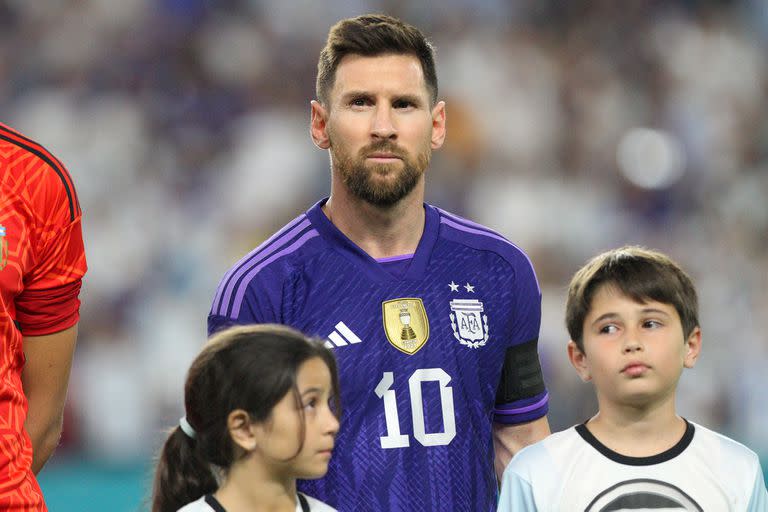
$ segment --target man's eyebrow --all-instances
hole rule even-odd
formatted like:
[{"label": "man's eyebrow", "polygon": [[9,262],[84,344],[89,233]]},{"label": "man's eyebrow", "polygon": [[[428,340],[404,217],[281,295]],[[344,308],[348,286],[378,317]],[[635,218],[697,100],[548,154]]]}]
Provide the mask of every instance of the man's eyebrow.
[{"label": "man's eyebrow", "polygon": [[363,90],[352,90],[343,94],[340,98],[344,101],[347,101],[353,99],[359,98],[370,99],[373,97],[372,94]]},{"label": "man's eyebrow", "polygon": [[401,94],[393,97],[393,102],[403,101],[408,102],[415,104],[420,104],[424,101],[419,96],[411,94]]},{"label": "man's eyebrow", "polygon": [[[341,100],[343,104],[354,99],[363,99],[372,100],[376,97],[372,93],[362,90],[350,90],[341,95]],[[416,105],[420,105],[424,103],[424,100],[416,94],[404,93],[395,95],[392,98],[392,103],[401,102],[408,102]]]}]

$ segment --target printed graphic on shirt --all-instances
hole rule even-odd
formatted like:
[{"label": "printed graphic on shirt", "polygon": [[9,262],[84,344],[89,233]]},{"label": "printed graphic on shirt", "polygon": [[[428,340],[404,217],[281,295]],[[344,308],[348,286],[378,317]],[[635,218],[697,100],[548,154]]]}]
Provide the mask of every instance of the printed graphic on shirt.
[{"label": "printed graphic on shirt", "polygon": [[635,479],[619,483],[601,493],[587,508],[585,512],[611,512],[615,511],[652,510],[698,512],[703,512],[702,508],[690,497],[680,489],[673,485],[661,481],[649,479]]},{"label": "printed graphic on shirt", "polygon": [[464,346],[475,349],[484,346],[487,342],[489,337],[488,318],[484,313],[484,305],[479,299],[455,299],[450,301],[450,306],[451,312],[449,316],[454,337]]},{"label": "printed graphic on shirt", "polygon": [[362,341],[344,322],[340,322],[335,325],[335,329],[327,337],[327,341],[323,344],[328,348],[334,349],[332,348],[341,347],[361,343]]},{"label": "printed graphic on shirt", "polygon": [[425,344],[429,337],[429,324],[427,316],[422,300],[418,298],[400,298],[383,302],[382,307],[384,328],[388,341],[397,349],[407,354],[414,354]]}]

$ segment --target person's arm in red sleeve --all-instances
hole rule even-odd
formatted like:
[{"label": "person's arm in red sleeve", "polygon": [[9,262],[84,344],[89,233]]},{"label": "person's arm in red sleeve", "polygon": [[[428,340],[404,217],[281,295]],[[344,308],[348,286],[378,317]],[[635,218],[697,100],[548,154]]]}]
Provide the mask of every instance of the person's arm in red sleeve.
[{"label": "person's arm in red sleeve", "polygon": [[23,336],[23,349],[26,361],[22,373],[23,389],[28,402],[28,409],[25,427],[32,441],[33,453],[32,471],[37,474],[54,451],[60,439],[63,422],[63,414],[69,379],[76,342],[80,303],[78,298],[81,283],[79,279],[66,285],[46,290],[27,290],[18,302],[18,316],[21,321]]},{"label": "person's arm in red sleeve", "polygon": [[62,431],[63,415],[71,366],[76,343],[77,324],[62,331],[50,335],[34,336],[25,336],[23,340],[24,352],[26,360],[22,375],[23,388],[29,404],[25,427],[31,439],[33,448],[33,457],[32,470],[37,475],[57,447]]}]

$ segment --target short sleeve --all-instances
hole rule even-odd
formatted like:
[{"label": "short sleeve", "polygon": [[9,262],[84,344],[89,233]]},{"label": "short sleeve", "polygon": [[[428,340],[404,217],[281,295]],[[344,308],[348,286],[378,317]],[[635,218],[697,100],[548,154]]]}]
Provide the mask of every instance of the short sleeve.
[{"label": "short sleeve", "polygon": [[541,324],[541,292],[533,266],[529,259],[521,252],[514,267],[515,277],[514,282],[515,292],[514,317],[509,338],[510,345],[516,345],[538,338]]},{"label": "short sleeve", "polygon": [[768,490],[767,492],[763,472],[759,464],[758,463],[752,494],[747,511],[748,512],[768,512]]},{"label": "short sleeve", "polygon": [[497,512],[518,512],[523,511],[530,512],[538,510],[535,501],[532,487],[530,483],[526,481],[517,473],[508,467],[503,474],[501,490]]},{"label": "short sleeve", "polygon": [[59,181],[51,180],[51,185],[38,187],[38,193],[31,196],[30,205],[35,213],[29,233],[33,255],[33,265],[25,272],[23,290],[16,298],[17,319],[24,335],[44,335],[60,331],[72,326],[79,320],[79,294],[83,277],[87,270],[80,213],[74,209],[73,189],[61,187]]}]

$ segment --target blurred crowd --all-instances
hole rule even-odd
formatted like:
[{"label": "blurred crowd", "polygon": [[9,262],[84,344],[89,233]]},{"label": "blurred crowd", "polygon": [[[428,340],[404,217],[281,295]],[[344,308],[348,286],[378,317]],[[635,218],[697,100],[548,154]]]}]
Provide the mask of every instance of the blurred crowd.
[{"label": "blurred crowd", "polygon": [[89,269],[84,288],[80,338],[72,374],[62,454],[113,460],[147,459],[182,412],[182,385],[187,366],[205,340],[207,314],[219,277],[242,255],[328,192],[328,156],[311,145],[308,125],[317,58],[330,25],[341,18],[375,11],[396,15],[422,28],[436,45],[440,96],[447,101],[448,139],[428,170],[428,201],[496,229],[529,253],[542,285],[544,311],[540,351],[552,399],[550,422],[558,430],[587,419],[596,405],[565,359],[564,294],[570,275],[593,253],[630,242],[666,251],[688,269],[699,287],[705,349],[697,367],[683,375],[678,404],[685,415],[768,454],[768,151],[768,13],[764,1],[674,1],[436,0],[421,2],[370,0],[51,0],[44,2],[0,0],[0,119],[42,143],[65,163],[76,182],[83,211]]}]

